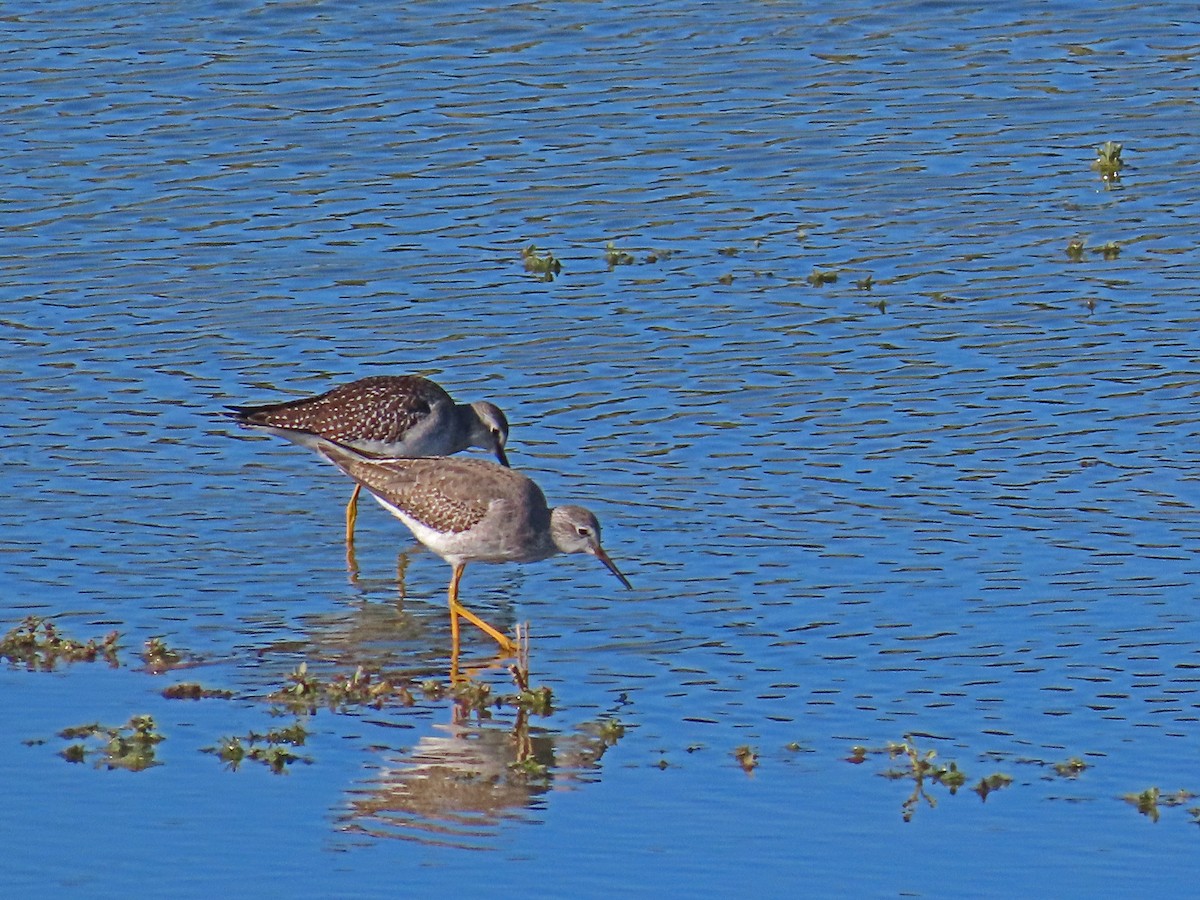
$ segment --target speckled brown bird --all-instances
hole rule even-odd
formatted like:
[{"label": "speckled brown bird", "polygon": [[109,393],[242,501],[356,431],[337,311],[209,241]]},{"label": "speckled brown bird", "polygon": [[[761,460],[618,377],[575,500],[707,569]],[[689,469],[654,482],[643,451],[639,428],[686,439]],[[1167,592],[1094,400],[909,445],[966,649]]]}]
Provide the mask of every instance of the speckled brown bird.
[{"label": "speckled brown bird", "polygon": [[[246,428],[269,433],[318,451],[329,440],[364,453],[384,457],[446,456],[474,446],[490,450],[504,467],[508,465],[504,449],[510,428],[502,411],[492,403],[481,401],[470,404],[457,404],[441,386],[421,376],[370,376],[340,386],[320,395],[267,405],[230,407],[228,414]],[[346,509],[346,538],[352,544],[361,484],[356,486]]]},{"label": "speckled brown bird", "polygon": [[459,581],[468,562],[526,562],[542,560],[559,553],[587,553],[599,559],[628,589],[632,587],[601,546],[600,527],[596,517],[584,507],[567,505],[550,508],[541,489],[528,476],[485,460],[469,458],[373,458],[327,441],[318,450],[373,494],[379,503],[407,526],[419,542],[450,564],[453,570],[449,587],[452,639],[457,649],[459,615],[489,634],[506,654],[517,652],[512,640],[459,603]]}]

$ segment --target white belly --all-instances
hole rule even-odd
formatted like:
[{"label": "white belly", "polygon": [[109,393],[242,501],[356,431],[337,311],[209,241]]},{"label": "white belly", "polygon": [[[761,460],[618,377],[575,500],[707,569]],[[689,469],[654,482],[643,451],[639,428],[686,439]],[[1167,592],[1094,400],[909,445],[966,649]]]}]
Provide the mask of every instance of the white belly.
[{"label": "white belly", "polygon": [[[465,532],[440,532],[415,519],[397,506],[378,496],[373,494],[378,502],[393,515],[402,521],[418,541],[452,565],[473,561],[490,562],[500,562],[517,559],[510,550],[511,542],[502,527],[491,533],[493,540],[482,541],[479,526]],[[504,518],[495,508],[497,501],[493,501],[481,525],[487,526],[495,519]]]}]

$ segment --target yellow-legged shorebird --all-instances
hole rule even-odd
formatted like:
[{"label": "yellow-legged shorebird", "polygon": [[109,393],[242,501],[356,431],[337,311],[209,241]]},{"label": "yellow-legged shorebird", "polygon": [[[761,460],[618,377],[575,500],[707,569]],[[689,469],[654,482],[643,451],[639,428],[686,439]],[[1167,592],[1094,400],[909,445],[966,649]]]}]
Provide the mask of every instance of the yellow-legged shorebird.
[{"label": "yellow-legged shorebird", "polygon": [[506,654],[518,650],[512,640],[459,603],[459,584],[467,562],[526,562],[542,560],[559,553],[587,553],[599,559],[628,589],[632,587],[601,546],[600,527],[596,517],[584,507],[567,505],[550,508],[540,488],[527,476],[491,462],[472,458],[375,458],[326,441],[318,450],[374,495],[380,503],[407,526],[419,542],[453,566],[449,595],[453,645],[457,649],[460,615],[490,635]]},{"label": "yellow-legged shorebird", "polygon": [[[329,440],[367,454],[389,457],[446,456],[474,446],[491,451],[503,466],[509,465],[504,451],[509,429],[504,413],[492,403],[481,401],[470,404],[457,404],[441,386],[421,376],[371,376],[347,383],[320,395],[267,405],[231,407],[228,415],[249,429],[267,432],[318,451]],[[356,486],[346,509],[346,540],[352,544],[361,484]]]}]

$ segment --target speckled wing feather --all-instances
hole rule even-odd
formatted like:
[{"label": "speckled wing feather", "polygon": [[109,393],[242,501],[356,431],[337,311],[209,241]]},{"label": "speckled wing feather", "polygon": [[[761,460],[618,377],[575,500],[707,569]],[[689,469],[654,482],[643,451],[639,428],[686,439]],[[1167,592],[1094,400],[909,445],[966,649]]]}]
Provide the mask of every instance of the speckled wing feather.
[{"label": "speckled wing feather", "polygon": [[[319,451],[369,490],[428,527],[444,533],[466,532],[484,519],[493,501],[528,497],[529,502],[522,507],[534,515],[548,516],[545,499],[538,487],[527,477],[491,462],[477,459],[450,457],[426,457],[406,459],[386,459],[366,457],[352,450],[334,445],[326,445]],[[514,528],[526,524],[512,522]]]},{"label": "speckled wing feather", "polygon": [[431,412],[436,404],[454,405],[450,396],[436,384],[418,376],[371,376],[333,389],[321,395],[270,405],[233,408],[240,421],[248,424],[301,431],[352,445],[359,441],[395,442]]}]

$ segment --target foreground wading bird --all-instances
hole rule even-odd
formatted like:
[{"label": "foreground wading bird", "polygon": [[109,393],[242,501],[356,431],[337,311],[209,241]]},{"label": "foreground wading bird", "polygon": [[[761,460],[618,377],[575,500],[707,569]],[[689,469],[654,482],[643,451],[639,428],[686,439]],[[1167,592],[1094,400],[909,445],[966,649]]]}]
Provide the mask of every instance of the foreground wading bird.
[{"label": "foreground wading bird", "polygon": [[369,491],[412,531],[417,540],[453,566],[449,595],[453,647],[458,648],[460,615],[490,635],[507,655],[518,651],[512,640],[459,603],[459,582],[467,562],[525,562],[541,560],[559,553],[587,553],[596,557],[629,589],[631,585],[601,546],[599,522],[591,512],[580,506],[567,505],[550,508],[540,488],[528,476],[488,461],[470,458],[429,458],[389,459],[368,457],[350,448],[324,442],[319,451]]},{"label": "foreground wading bird", "polygon": [[[317,396],[259,406],[229,407],[229,416],[247,428],[269,433],[318,451],[325,441],[333,441],[364,453],[388,457],[445,456],[474,446],[492,451],[503,466],[508,464],[504,449],[510,429],[501,409],[486,401],[458,405],[442,387],[420,376],[371,376],[342,385]],[[346,540],[352,545],[361,485],[356,485],[346,509]]]}]

